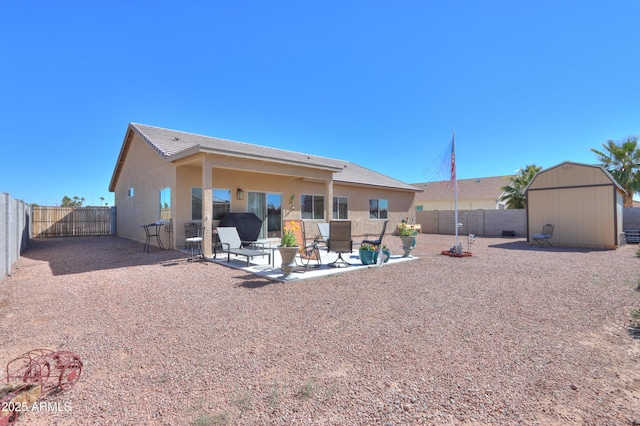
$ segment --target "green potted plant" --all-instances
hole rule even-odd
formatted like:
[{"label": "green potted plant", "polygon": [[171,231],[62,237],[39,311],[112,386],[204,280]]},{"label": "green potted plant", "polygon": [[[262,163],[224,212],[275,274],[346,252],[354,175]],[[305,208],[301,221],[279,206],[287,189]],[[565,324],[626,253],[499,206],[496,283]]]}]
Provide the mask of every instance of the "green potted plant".
[{"label": "green potted plant", "polygon": [[360,245],[359,254],[361,262],[365,265],[370,265],[376,263],[377,251],[377,246],[369,243],[364,243]]},{"label": "green potted plant", "polygon": [[417,235],[417,231],[416,231],[410,226],[405,223],[401,223],[398,229],[398,234],[402,241],[403,248],[404,252],[403,257],[409,257],[411,250],[415,247],[416,243],[415,235]]}]

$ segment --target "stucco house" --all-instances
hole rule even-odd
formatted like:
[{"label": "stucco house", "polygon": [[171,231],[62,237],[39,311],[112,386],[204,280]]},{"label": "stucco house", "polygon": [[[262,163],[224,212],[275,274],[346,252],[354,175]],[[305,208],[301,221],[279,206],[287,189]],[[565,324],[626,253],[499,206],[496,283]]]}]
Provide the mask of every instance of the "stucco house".
[{"label": "stucco house", "polygon": [[[353,236],[381,230],[383,221],[387,219],[394,225],[414,212],[416,195],[421,189],[347,161],[222,139],[140,124],[130,123],[127,129],[108,190],[115,193],[117,213],[118,235],[140,241],[144,240],[144,230],[141,225],[162,219],[167,221],[161,236],[164,245],[173,248],[184,247],[184,226],[190,223],[200,223],[212,231],[226,214],[232,212],[253,212],[264,221],[259,238],[279,238],[284,220],[301,219],[315,230],[314,223],[335,220],[351,220]],[[207,257],[212,253],[211,232],[205,232],[204,250]]]},{"label": "stucco house", "polygon": [[[493,177],[485,177],[469,179],[461,179],[457,181],[458,185],[458,208],[461,210],[471,210],[482,209],[489,210],[505,208],[505,203],[499,200],[503,193],[500,188],[510,184],[509,176],[497,176]],[[435,182],[425,182],[411,184],[424,191],[416,194],[416,211],[431,210],[455,210],[455,205],[453,187],[451,181],[439,181]]]}]

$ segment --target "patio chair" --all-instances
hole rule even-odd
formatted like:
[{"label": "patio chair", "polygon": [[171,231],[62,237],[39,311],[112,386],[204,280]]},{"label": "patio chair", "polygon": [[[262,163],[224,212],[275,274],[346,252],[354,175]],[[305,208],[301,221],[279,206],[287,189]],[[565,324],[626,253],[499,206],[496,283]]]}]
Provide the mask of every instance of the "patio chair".
[{"label": "patio chair", "polygon": [[[383,237],[384,237],[387,225],[389,221],[390,220],[385,220],[383,224],[382,230],[380,234],[371,234],[365,233],[364,238],[364,239],[361,244],[363,244],[367,243],[376,246],[378,246],[382,244]],[[371,238],[369,237],[377,237],[377,239]]]},{"label": "patio chair", "polygon": [[329,237],[327,245],[327,250],[330,252],[338,252],[338,258],[333,262],[329,264],[329,266],[336,267],[352,266],[342,257],[342,253],[351,253],[353,249],[353,243],[351,237],[351,221],[330,221],[329,226]]},{"label": "patio chair", "polygon": [[[304,222],[301,220],[291,220],[295,225],[293,226],[294,234],[300,246],[300,250],[298,254],[301,264],[298,266],[304,266],[304,273],[309,266],[318,267],[321,265],[321,259],[318,244],[321,237],[318,234],[311,243],[306,243],[306,232]],[[310,265],[310,261],[317,261],[316,265]],[[295,264],[298,264],[297,259]]]},{"label": "patio chair", "polygon": [[[250,260],[254,257],[268,256],[269,263],[271,263],[271,252],[266,250],[264,244],[266,243],[250,242],[242,242],[235,227],[223,227],[217,226],[217,234],[223,251],[228,253],[228,262],[230,262],[230,255],[243,256],[247,258],[247,267],[250,267]],[[260,249],[255,249],[252,247],[257,247]]]},{"label": "patio chair", "polygon": [[202,250],[203,234],[203,226],[198,223],[185,223],[185,242],[186,248],[188,252],[188,262],[198,258],[204,259],[204,255]]},{"label": "patio chair", "polygon": [[320,242],[324,243],[325,247],[325,249],[328,243],[330,230],[329,227],[329,223],[318,223],[317,225],[320,237],[319,243]]},{"label": "patio chair", "polygon": [[546,244],[553,247],[549,240],[553,235],[554,229],[554,225],[550,224],[546,224],[540,233],[532,233],[532,242],[539,245],[543,248]]}]

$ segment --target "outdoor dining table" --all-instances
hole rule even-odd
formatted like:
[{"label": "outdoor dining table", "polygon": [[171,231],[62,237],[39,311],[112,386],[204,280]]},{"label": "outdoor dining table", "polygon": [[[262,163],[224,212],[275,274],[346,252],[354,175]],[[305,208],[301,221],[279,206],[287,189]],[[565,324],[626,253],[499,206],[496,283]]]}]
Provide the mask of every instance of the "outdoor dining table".
[{"label": "outdoor dining table", "polygon": [[164,251],[164,247],[161,240],[160,235],[160,230],[164,223],[160,221],[149,223],[150,224],[140,225],[144,228],[146,237],[145,244],[142,251],[149,252],[151,238],[155,237],[158,243],[158,246]]}]

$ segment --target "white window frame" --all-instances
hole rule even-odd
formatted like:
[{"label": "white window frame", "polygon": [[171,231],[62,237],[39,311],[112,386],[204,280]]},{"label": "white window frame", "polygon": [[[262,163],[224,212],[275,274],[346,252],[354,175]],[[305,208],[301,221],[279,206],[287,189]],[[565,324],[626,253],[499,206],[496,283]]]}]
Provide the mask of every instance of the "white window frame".
[{"label": "white window frame", "polygon": [[[325,200],[325,196],[320,194],[301,194],[300,198],[301,200],[301,205],[300,209],[301,215],[301,219],[318,220],[324,220],[325,216],[325,206],[326,208]],[[322,199],[323,205],[322,213],[322,217],[318,217],[315,215],[316,205],[316,199]],[[311,197],[311,212],[305,212],[304,207],[305,203],[304,202],[306,197]]]},{"label": "white window frame", "polygon": [[[388,213],[389,209],[388,204],[388,199],[375,199],[371,198],[373,199],[369,199],[369,218],[372,219],[377,219],[384,220],[388,219]],[[374,214],[371,209],[371,203],[372,201],[376,201],[377,206],[377,210],[375,212],[375,216],[371,216]],[[383,203],[386,204],[386,209],[381,209],[380,206],[381,202],[385,202]],[[383,212],[387,214],[382,215]]]},{"label": "white window frame", "polygon": [[[333,207],[332,218],[335,220],[348,220],[349,216],[349,201],[348,197],[344,196],[333,196]],[[346,205],[345,214],[346,212],[346,217],[340,217],[340,207],[339,209],[340,204]]]}]

